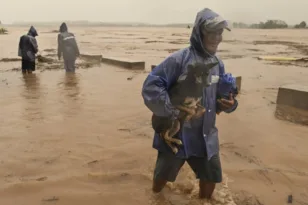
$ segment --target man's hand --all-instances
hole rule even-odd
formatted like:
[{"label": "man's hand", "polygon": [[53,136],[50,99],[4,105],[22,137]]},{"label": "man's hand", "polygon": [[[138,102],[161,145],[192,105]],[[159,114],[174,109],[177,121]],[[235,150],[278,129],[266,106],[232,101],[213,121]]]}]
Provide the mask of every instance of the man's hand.
[{"label": "man's hand", "polygon": [[217,100],[219,104],[220,110],[222,110],[217,112],[218,115],[221,111],[225,111],[225,110],[229,109],[233,106],[235,102],[233,96],[233,95],[234,94],[230,93],[229,98],[229,100],[223,99],[219,99]]}]

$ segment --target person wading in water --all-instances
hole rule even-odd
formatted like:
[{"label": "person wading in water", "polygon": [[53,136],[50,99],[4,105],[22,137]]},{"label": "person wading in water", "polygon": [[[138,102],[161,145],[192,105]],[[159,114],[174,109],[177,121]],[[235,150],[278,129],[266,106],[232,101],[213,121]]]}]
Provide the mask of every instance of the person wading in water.
[{"label": "person wading in water", "polygon": [[38,51],[38,45],[35,37],[39,35],[38,34],[36,30],[32,25],[29,30],[27,35],[24,35],[20,37],[19,45],[18,50],[18,56],[22,57],[22,63],[21,67],[22,71],[23,74],[30,73],[32,73],[36,68],[36,64],[35,59],[36,61],[36,55]]},{"label": "person wading in water", "polygon": [[[206,198],[210,199],[215,188],[216,183],[222,183],[222,172],[219,154],[219,147],[218,130],[215,125],[216,121],[216,115],[221,111],[227,113],[231,113],[237,108],[238,104],[237,100],[230,94],[230,99],[217,100],[217,84],[219,81],[219,76],[225,74],[224,64],[215,54],[222,40],[222,36],[224,29],[230,30],[226,21],[212,10],[205,8],[197,13],[190,40],[191,45],[172,54],[168,57],[160,64],[148,75],[143,84],[142,93],[145,105],[156,115],[167,119],[176,119],[179,115],[180,111],[175,108],[170,102],[168,91],[171,86],[178,81],[186,78],[188,65],[195,62],[200,62],[209,63],[218,62],[217,66],[211,69],[210,73],[211,81],[211,85],[203,90],[202,106],[206,108],[206,112],[200,118],[194,119],[189,122],[185,122],[176,137],[182,141],[183,145],[178,147],[178,151],[175,155],[171,149],[160,135],[164,133],[155,133],[152,147],[158,150],[152,190],[157,193],[163,189],[167,182],[174,182],[183,164],[187,161],[199,180],[199,185],[200,189],[199,194],[200,198]],[[215,106],[219,104],[219,110]]]},{"label": "person wading in water", "polygon": [[68,72],[75,72],[75,63],[77,56],[78,58],[80,54],[79,50],[75,37],[73,33],[68,32],[68,29],[66,23],[62,23],[59,30],[60,32],[58,35],[58,59],[60,60],[63,53],[64,67],[67,73]]}]

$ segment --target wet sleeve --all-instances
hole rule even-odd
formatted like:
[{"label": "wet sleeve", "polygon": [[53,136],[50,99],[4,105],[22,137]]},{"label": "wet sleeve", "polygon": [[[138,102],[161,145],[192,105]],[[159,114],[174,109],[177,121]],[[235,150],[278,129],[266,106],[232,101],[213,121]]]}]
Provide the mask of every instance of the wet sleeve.
[{"label": "wet sleeve", "polygon": [[21,57],[22,57],[22,53],[20,47],[18,47],[18,56]]},{"label": "wet sleeve", "polygon": [[21,57],[22,57],[21,46],[21,38],[20,38],[18,46],[18,56]]},{"label": "wet sleeve", "polygon": [[59,59],[62,55],[63,50],[62,45],[63,47],[62,43],[62,39],[60,34],[58,34],[58,40],[57,38],[58,44],[58,46],[57,53]]},{"label": "wet sleeve", "polygon": [[34,38],[30,38],[30,41],[32,45],[34,53],[36,54],[38,51],[38,47],[37,40]]},{"label": "wet sleeve", "polygon": [[[226,110],[223,111],[226,113],[230,113],[236,110],[238,106],[238,102],[236,98],[234,96],[234,105],[230,108]],[[224,74],[225,72],[225,68],[223,63],[220,59],[219,61],[219,65],[220,75]]]},{"label": "wet sleeve", "polygon": [[168,117],[172,119],[176,119],[179,113],[179,110],[174,107],[171,103],[168,93],[168,89],[176,82],[181,73],[181,66],[177,62],[175,57],[168,57],[151,72],[147,77],[144,82],[142,90],[142,95],[145,104],[155,115],[163,117]]}]

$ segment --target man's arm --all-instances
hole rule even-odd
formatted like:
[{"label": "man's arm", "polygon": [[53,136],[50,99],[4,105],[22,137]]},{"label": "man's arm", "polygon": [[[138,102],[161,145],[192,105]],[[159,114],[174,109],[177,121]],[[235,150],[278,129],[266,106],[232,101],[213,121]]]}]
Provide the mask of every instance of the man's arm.
[{"label": "man's arm", "polygon": [[62,38],[60,34],[58,34],[58,40],[57,38],[58,43],[58,47],[57,51],[58,59],[60,59],[62,55],[63,48],[62,47]]},{"label": "man's arm", "polygon": [[[73,41],[75,51],[77,58],[80,54],[79,48],[77,43],[76,38],[74,38]],[[74,34],[72,35],[75,37]]]},{"label": "man's arm", "polygon": [[168,117],[172,119],[178,118],[179,111],[171,104],[170,99],[168,94],[168,90],[177,80],[181,73],[181,69],[180,65],[176,60],[176,58],[171,56],[166,59],[160,64],[149,74],[144,82],[142,90],[142,95],[145,104],[155,115],[163,117]]},{"label": "man's arm", "polygon": [[34,38],[30,38],[30,41],[32,45],[34,53],[36,54],[38,51],[38,47],[37,40],[33,37]]},{"label": "man's arm", "polygon": [[[219,102],[222,106],[223,107],[228,107],[224,109],[223,108],[223,112],[228,113],[230,113],[236,110],[238,106],[238,102],[233,95],[230,95],[230,99],[228,100],[223,99],[220,101]],[[225,74],[225,70],[223,62],[219,59],[218,58],[219,62],[219,71],[220,75],[221,75]]]},{"label": "man's arm", "polygon": [[19,41],[18,48],[18,56],[21,57],[22,57],[21,45],[22,41],[22,37],[21,36]]}]

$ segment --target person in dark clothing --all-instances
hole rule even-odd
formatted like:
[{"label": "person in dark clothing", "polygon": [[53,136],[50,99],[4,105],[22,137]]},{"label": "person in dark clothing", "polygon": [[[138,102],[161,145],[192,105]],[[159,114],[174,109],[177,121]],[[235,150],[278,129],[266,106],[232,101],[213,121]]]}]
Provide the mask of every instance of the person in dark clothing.
[{"label": "person in dark clothing", "polygon": [[77,45],[75,37],[73,33],[68,32],[68,29],[66,23],[62,23],[59,30],[60,32],[58,35],[58,59],[60,60],[63,52],[64,66],[66,72],[75,72],[75,64],[76,58],[80,55],[78,45]]},{"label": "person in dark clothing", "polygon": [[36,67],[35,60],[36,59],[35,55],[38,51],[38,45],[35,37],[39,35],[38,34],[36,30],[33,26],[31,26],[27,35],[24,35],[20,37],[18,53],[18,56],[22,57],[22,73],[32,73],[33,70],[34,72]]}]

